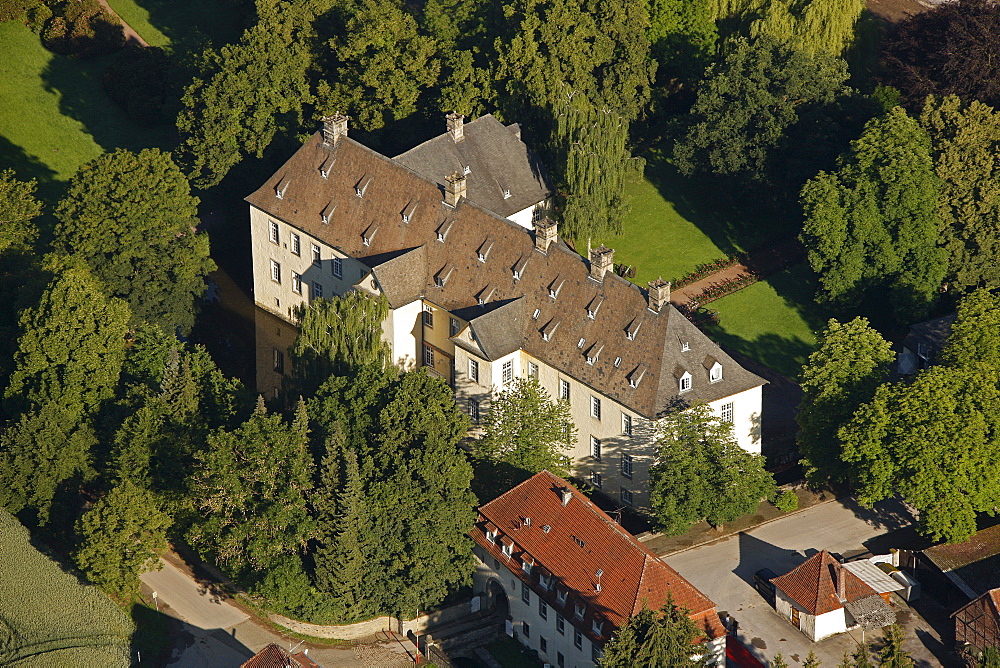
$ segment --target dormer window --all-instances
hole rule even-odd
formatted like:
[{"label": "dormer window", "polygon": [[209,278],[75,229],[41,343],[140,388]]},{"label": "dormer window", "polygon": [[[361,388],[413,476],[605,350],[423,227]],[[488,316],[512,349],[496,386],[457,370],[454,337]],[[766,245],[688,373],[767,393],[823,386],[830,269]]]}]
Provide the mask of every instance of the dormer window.
[{"label": "dormer window", "polygon": [[552,578],[550,575],[540,574],[539,580],[539,584],[543,590],[547,591],[551,588],[552,584]]},{"label": "dormer window", "polygon": [[337,207],[331,199],[329,204],[325,207],[321,213],[321,220],[322,224],[329,224],[333,214]]},{"label": "dormer window", "polygon": [[645,364],[641,364],[629,374],[628,378],[629,384],[631,388],[637,388],[648,369],[648,368]]},{"label": "dormer window", "polygon": [[527,561],[523,561],[522,567],[525,574],[530,575],[534,566],[533,562]]},{"label": "dormer window", "polygon": [[512,544],[504,542],[501,547],[502,553],[508,558],[512,557],[513,548]]},{"label": "dormer window", "polygon": [[512,272],[514,280],[519,280],[523,277],[526,266],[531,255],[526,255],[521,257],[518,261],[512,268]]},{"label": "dormer window", "polygon": [[560,322],[556,320],[551,320],[542,330],[542,336],[543,340],[547,342],[551,340]]},{"label": "dormer window", "polygon": [[467,175],[471,174],[471,166],[467,165],[466,164],[463,171],[465,175]]},{"label": "dormer window", "polygon": [[586,613],[586,604],[581,602],[576,604],[574,612],[576,618],[583,619]]},{"label": "dormer window", "polygon": [[603,345],[599,342],[595,342],[588,350],[586,353],[586,361],[588,365],[593,365],[598,361],[600,353],[603,349]]},{"label": "dormer window", "polygon": [[495,290],[496,289],[490,286],[486,286],[476,295],[478,304],[483,305],[489,302]]},{"label": "dormer window", "polygon": [[681,343],[681,352],[686,352],[690,350],[690,346],[688,341],[684,341],[682,342]]},{"label": "dormer window", "polygon": [[477,253],[477,257],[480,263],[485,263],[493,247],[493,242],[488,239],[478,248]]},{"label": "dormer window", "polygon": [[679,378],[679,392],[683,393],[689,391],[692,387],[692,377],[690,373],[686,372]]},{"label": "dormer window", "polygon": [[290,180],[286,178],[280,181],[275,187],[275,194],[277,199],[283,199],[288,187]]},{"label": "dormer window", "polygon": [[487,541],[491,543],[496,543],[497,534],[494,530],[487,529],[486,532]]},{"label": "dormer window", "polygon": [[723,374],[722,365],[717,362],[710,368],[710,382],[714,383],[723,380]]},{"label": "dormer window", "polygon": [[557,589],[556,594],[557,602],[561,605],[565,605],[567,601],[568,597],[568,590],[562,589]]},{"label": "dormer window", "polygon": [[603,622],[598,622],[596,619],[592,621],[592,631],[593,635],[599,637],[603,635]]},{"label": "dormer window", "polygon": [[440,224],[436,231],[437,241],[441,242],[445,242],[447,236],[454,223],[454,218],[448,218]]},{"label": "dormer window", "polygon": [[332,155],[326,158],[319,168],[319,171],[322,178],[327,179],[330,173],[334,160]]},{"label": "dormer window", "polygon": [[410,202],[401,212],[401,217],[404,224],[410,223],[412,219],[416,209],[416,202]]},{"label": "dormer window", "polygon": [[453,266],[446,265],[434,276],[435,285],[440,288],[444,288],[453,271]]},{"label": "dormer window", "polygon": [[509,199],[511,196],[511,191],[508,189],[504,189],[503,192],[503,199]]},{"label": "dormer window", "polygon": [[566,280],[558,276],[548,287],[548,293],[550,298],[555,299],[557,298],[562,287]]},{"label": "dormer window", "polygon": [[603,297],[597,296],[588,304],[587,309],[587,314],[588,318],[592,320],[596,319],[596,315],[601,306],[603,302]]},{"label": "dormer window", "polygon": [[640,319],[636,318],[636,319],[632,321],[626,329],[626,338],[630,341],[635,340],[637,334],[641,326],[642,322]]},{"label": "dormer window", "polygon": [[369,176],[364,176],[356,183],[355,188],[355,193],[357,197],[362,198],[371,182],[372,182],[373,178]]},{"label": "dormer window", "polygon": [[379,228],[376,224],[372,224],[363,234],[362,242],[364,246],[370,246],[373,239]]}]

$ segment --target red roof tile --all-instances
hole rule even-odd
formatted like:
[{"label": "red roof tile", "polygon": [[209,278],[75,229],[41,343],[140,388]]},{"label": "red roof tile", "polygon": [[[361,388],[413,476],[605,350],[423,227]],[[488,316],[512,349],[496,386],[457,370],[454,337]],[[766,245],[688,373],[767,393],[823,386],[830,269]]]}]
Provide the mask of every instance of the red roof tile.
[{"label": "red roof tile", "polygon": [[[873,589],[841,565],[832,555],[824,549],[784,575],[771,579],[774,586],[779,589],[811,615],[819,615],[842,608],[843,602],[852,601],[877,594]],[[837,578],[842,576],[844,590],[844,601],[837,595]]]},{"label": "red roof tile", "polygon": [[303,652],[292,656],[287,651],[272,642],[246,662],[242,664],[241,668],[319,668],[317,664],[310,659]]},{"label": "red roof tile", "polygon": [[[672,595],[675,604],[688,610],[707,638],[718,638],[725,634],[713,602],[668,565],[653,554],[568,482],[544,470],[479,509],[480,519],[472,533],[476,542],[502,563],[567,619],[593,640],[605,641],[632,615],[645,607],[657,609]],[[542,586],[542,575],[552,574],[560,589],[568,590],[568,597],[561,603],[553,587],[547,590]],[[499,529],[498,541],[511,541],[515,547],[509,558],[497,543],[488,539],[487,530]],[[583,620],[574,616],[578,603],[587,605]],[[592,631],[594,621],[605,623],[599,637]],[[562,503],[563,489],[571,495],[567,504]],[[534,563],[528,574],[523,567],[525,562]]]}]

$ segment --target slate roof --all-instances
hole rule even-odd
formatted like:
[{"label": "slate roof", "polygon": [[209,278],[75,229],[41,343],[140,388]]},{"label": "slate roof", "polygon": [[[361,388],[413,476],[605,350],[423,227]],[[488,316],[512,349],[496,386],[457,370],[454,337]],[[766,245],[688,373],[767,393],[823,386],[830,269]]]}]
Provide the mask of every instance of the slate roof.
[{"label": "slate roof", "polygon": [[[374,264],[378,282],[392,302],[417,295],[472,322],[478,339],[490,342],[484,352],[491,359],[515,345],[644,416],[655,419],[680,405],[715,401],[766,383],[763,379],[747,371],[669,304],[657,313],[647,309],[646,291],[609,272],[601,282],[590,278],[589,263],[560,242],[553,243],[545,254],[535,248],[533,233],[463,198],[454,209],[442,202],[443,187],[345,136],[330,147],[317,132],[246,201],[272,217],[298,228],[349,255]],[[710,355],[723,365],[723,379],[711,384],[704,362]],[[675,367],[692,373],[692,389],[680,395]],[[488,314],[515,300],[518,319],[492,317]],[[597,340],[604,345],[595,363],[587,364],[586,354]],[[597,297],[602,302],[594,320],[588,317],[587,308]],[[491,247],[485,262],[477,258],[486,241]],[[549,296],[550,285],[560,286],[555,300]],[[554,329],[554,335],[546,342],[541,332]],[[626,333],[639,327],[632,341]],[[330,212],[324,224],[322,211]],[[418,250],[397,255],[406,248]]]},{"label": "slate roof", "polygon": [[[467,195],[469,200],[505,218],[547,198],[550,193],[546,175],[540,162],[511,128],[506,127],[490,113],[463,125],[464,139],[455,143],[450,131],[431,139],[404,153],[396,156],[394,160],[443,186],[445,177],[457,171],[461,173],[469,166]],[[510,196],[504,199],[504,190],[509,191]]]},{"label": "slate roof", "polygon": [[948,338],[957,315],[953,313],[948,315],[912,325],[902,344],[906,348],[916,353],[920,352],[918,347],[921,343],[925,345],[927,351],[925,357],[928,362],[934,362],[938,354],[943,348]]},{"label": "slate roof", "polygon": [[[593,640],[604,643],[631,616],[645,607],[659,609],[671,594],[676,605],[686,608],[706,638],[719,638],[726,634],[713,602],[668,565],[653,554],[564,479],[543,471],[479,509],[479,519],[472,533],[476,542],[513,572],[556,611]],[[586,612],[582,619],[575,616],[577,603],[586,603]],[[507,557],[501,549],[503,542],[512,545],[512,557]],[[547,589],[542,586],[542,577],[551,577],[552,587]],[[567,504],[562,503],[561,490],[567,490],[571,497]],[[594,621],[602,623],[600,636],[594,633]],[[498,534],[495,542],[488,539],[487,530]],[[526,561],[533,564],[529,574],[522,567]],[[561,602],[559,592],[566,592]]]},{"label": "slate roof", "polygon": [[786,574],[773,578],[770,582],[810,614],[816,616],[842,608],[843,604],[837,594],[837,577],[842,573],[843,577],[845,601],[854,601],[877,594],[874,590],[843,566],[829,552],[822,550]]}]

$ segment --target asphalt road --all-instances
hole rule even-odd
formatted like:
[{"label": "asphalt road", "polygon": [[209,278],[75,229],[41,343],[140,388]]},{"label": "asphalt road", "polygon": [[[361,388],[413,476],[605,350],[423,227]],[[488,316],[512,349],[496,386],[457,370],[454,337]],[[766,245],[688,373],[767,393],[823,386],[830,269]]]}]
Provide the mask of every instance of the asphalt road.
[{"label": "asphalt road", "polygon": [[668,556],[664,560],[715,602],[718,610],[727,612],[739,621],[739,637],[760,658],[766,660],[781,652],[790,666],[798,665],[812,649],[826,666],[835,666],[841,661],[844,651],[853,650],[862,637],[858,631],[856,639],[844,633],[815,644],[777,614],[752,586],[753,573],[766,566],[780,576],[822,549],[846,556],[866,551],[865,545],[884,533],[909,525],[914,520],[899,503],[889,502],[877,505],[873,512],[846,502],[837,501],[819,505],[714,543]]}]

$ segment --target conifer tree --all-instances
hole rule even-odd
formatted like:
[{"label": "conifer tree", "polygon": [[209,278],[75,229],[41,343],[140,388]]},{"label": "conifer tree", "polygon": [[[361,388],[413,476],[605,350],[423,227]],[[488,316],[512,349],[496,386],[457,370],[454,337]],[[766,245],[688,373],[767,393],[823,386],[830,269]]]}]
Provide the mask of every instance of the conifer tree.
[{"label": "conifer tree", "polygon": [[687,611],[675,605],[669,595],[661,610],[655,611],[645,607],[631,617],[619,630],[615,637],[605,645],[599,665],[603,668],[631,668],[635,666],[654,668],[696,667],[702,665],[701,660],[692,658],[695,649],[693,645],[699,634],[697,626],[690,618]]},{"label": "conifer tree", "polygon": [[902,646],[904,638],[904,634],[902,629],[897,623],[883,628],[883,638],[884,646],[879,654],[879,663],[882,668],[913,668],[914,664],[908,653],[903,650]]}]

